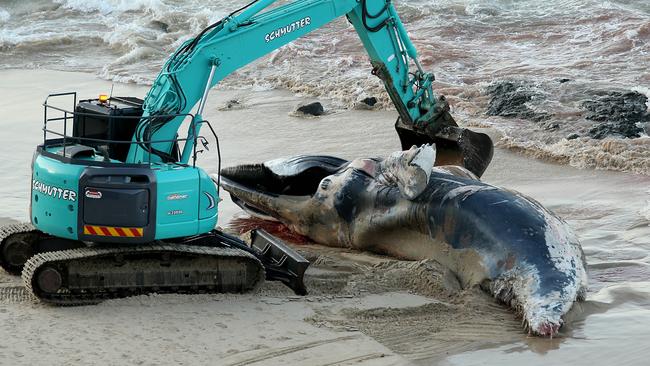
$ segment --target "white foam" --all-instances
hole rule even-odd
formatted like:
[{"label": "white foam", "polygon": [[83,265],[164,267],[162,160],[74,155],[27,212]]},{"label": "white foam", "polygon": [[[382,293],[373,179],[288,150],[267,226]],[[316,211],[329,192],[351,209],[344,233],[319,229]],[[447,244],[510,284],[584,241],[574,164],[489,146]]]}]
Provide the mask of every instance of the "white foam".
[{"label": "white foam", "polygon": [[631,89],[633,91],[635,91],[645,95],[648,99],[646,102],[646,106],[650,109],[650,89],[649,87],[641,86],[636,86]]},{"label": "white foam", "polygon": [[631,139],[608,138],[601,140],[597,140],[583,137],[572,140],[564,139],[554,143],[550,143],[542,141],[536,141],[530,136],[510,136],[506,135],[498,142],[497,146],[513,149],[524,153],[529,156],[566,164],[582,169],[595,169],[631,172],[650,176],[650,156],[648,152],[650,148],[650,138],[646,137]]},{"label": "white foam", "polygon": [[10,19],[11,16],[10,16],[9,12],[2,8],[0,8],[0,24],[6,22]]},{"label": "white foam", "polygon": [[54,0],[54,2],[59,4],[68,9],[89,13],[92,12],[99,12],[103,14],[109,14],[115,12],[121,13],[123,12],[146,9],[158,9],[162,5],[160,0],[108,0],[98,1],[76,0]]},{"label": "white foam", "polygon": [[[641,216],[643,216],[650,224],[650,199],[647,199],[645,205],[640,211]],[[649,196],[650,194],[650,190],[646,192]]]}]

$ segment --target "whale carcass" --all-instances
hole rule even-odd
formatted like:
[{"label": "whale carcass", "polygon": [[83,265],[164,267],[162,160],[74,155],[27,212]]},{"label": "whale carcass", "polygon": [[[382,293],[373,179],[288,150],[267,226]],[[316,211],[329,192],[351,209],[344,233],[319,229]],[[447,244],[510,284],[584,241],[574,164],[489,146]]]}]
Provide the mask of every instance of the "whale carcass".
[{"label": "whale carcass", "polygon": [[235,202],[251,214],[266,220],[277,220],[294,232],[303,235],[320,244],[358,249],[414,260],[432,258],[451,269],[465,287],[478,285],[517,311],[530,333],[542,336],[554,336],[563,323],[562,318],[576,301],[584,298],[587,286],[585,258],[578,239],[564,221],[532,199],[519,193],[484,183],[466,169],[456,166],[434,166],[435,146],[426,145],[403,152],[397,152],[385,159],[369,158],[350,161],[328,156],[300,156],[269,161],[261,164],[243,165],[222,169],[221,184]]}]

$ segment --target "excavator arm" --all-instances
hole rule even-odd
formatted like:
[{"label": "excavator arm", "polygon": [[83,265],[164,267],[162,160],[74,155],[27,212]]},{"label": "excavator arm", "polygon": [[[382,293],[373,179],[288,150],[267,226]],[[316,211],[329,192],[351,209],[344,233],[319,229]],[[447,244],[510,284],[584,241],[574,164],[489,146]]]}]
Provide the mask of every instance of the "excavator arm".
[{"label": "excavator arm", "polygon": [[[190,118],[187,138],[179,163],[186,164],[191,159],[196,137],[203,121],[202,115],[210,88],[236,70],[273,51],[342,16],[346,16],[355,29],[370,58],[374,73],[382,80],[399,114],[396,127],[404,149],[425,143],[437,143],[440,157],[438,163],[454,163],[463,165],[480,176],[490,162],[492,154],[492,143],[486,135],[459,128],[448,112],[449,108],[443,97],[437,97],[432,90],[433,75],[422,70],[416,50],[390,0],[297,0],[266,10],[278,0],[256,0],[208,27],[194,38],[187,41],[168,59],[145,99],[143,118],[137,128],[127,162],[138,163],[150,160],[174,161],[172,141],[177,137],[179,128],[186,118]],[[195,114],[188,116],[196,106]],[[146,141],[171,141],[154,143]]]}]

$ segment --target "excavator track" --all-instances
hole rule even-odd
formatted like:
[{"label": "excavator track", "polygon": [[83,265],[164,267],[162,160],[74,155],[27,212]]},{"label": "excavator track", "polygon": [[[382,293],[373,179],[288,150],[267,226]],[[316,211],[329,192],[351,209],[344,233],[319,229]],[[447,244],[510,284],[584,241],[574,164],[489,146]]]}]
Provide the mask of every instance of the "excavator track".
[{"label": "excavator track", "polygon": [[153,293],[181,293],[185,294],[206,293],[239,293],[251,291],[264,281],[265,273],[264,266],[255,256],[240,249],[221,247],[199,246],[180,244],[156,243],[137,247],[83,248],[36,254],[26,262],[22,274],[23,281],[28,291],[41,301],[57,305],[77,305],[96,304],[104,300]]},{"label": "excavator track", "polygon": [[0,266],[6,271],[11,274],[20,275],[22,268],[22,264],[35,253],[34,247],[42,233],[35,228],[31,223],[16,223],[0,227]]}]

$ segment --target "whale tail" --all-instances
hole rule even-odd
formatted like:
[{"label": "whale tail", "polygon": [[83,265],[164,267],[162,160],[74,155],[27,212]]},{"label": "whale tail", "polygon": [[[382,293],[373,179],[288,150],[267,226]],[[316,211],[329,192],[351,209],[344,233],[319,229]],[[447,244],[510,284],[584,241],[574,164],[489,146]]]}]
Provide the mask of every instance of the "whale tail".
[{"label": "whale tail", "polygon": [[563,317],[570,309],[576,300],[584,300],[586,289],[586,284],[582,276],[568,279],[561,284],[548,288],[542,285],[544,281],[543,274],[532,268],[515,268],[492,281],[487,281],[480,285],[497,299],[515,310],[522,319],[522,325],[529,334],[545,337],[552,337],[557,334],[564,321]]}]

